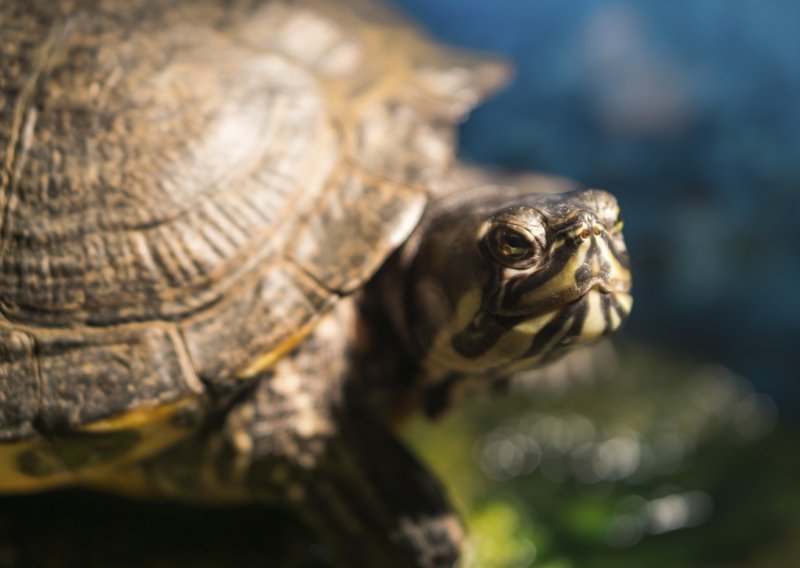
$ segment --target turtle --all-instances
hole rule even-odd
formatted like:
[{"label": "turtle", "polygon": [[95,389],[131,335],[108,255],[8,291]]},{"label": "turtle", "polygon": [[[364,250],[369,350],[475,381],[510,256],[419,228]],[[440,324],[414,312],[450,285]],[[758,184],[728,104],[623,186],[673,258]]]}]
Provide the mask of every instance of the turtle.
[{"label": "turtle", "polygon": [[469,393],[501,390],[517,372],[542,365],[620,328],[631,310],[630,271],[618,201],[604,190],[578,188],[556,194],[549,183],[496,183],[457,167],[456,124],[508,77],[508,66],[499,59],[439,45],[394,10],[365,0],[332,3],[321,0],[10,0],[0,4],[0,411],[0,494],[29,493],[74,485],[136,496],[216,504],[259,503],[284,505],[315,528],[345,566],[444,567],[457,562],[465,534],[441,484],[396,438],[396,426],[413,411],[437,418]]}]

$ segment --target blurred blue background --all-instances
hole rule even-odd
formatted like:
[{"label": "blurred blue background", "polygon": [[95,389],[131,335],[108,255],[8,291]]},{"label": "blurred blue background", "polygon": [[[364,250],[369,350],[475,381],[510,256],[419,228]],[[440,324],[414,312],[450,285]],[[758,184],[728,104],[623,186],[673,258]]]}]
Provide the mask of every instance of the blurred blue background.
[{"label": "blurred blue background", "polygon": [[557,173],[612,190],[620,198],[626,218],[626,236],[634,260],[636,305],[626,333],[631,337],[724,363],[775,398],[784,410],[800,410],[800,222],[800,3],[793,0],[682,0],[677,2],[594,0],[394,0],[398,5],[442,41],[503,54],[515,63],[517,74],[513,85],[474,113],[462,129],[461,154],[477,163]]}]

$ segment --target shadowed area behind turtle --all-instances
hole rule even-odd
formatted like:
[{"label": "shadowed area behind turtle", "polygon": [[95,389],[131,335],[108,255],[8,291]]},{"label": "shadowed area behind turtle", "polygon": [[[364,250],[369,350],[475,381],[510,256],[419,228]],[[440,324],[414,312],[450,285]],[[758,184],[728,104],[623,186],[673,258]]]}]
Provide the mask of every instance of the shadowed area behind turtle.
[{"label": "shadowed area behind turtle", "polygon": [[68,490],[32,496],[0,498],[0,568],[129,568],[141,566],[211,568],[261,566],[269,559],[268,566],[278,568],[321,568],[332,565],[327,551],[314,536],[288,514],[276,508],[265,515],[264,507],[194,507],[171,502],[134,501],[106,494],[80,490]]}]

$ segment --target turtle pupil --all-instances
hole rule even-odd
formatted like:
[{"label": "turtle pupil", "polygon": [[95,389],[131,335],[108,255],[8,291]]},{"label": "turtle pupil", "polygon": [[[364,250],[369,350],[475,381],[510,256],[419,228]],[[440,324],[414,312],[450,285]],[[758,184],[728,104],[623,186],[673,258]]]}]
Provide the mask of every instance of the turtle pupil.
[{"label": "turtle pupil", "polygon": [[528,248],[528,243],[521,235],[514,233],[507,233],[504,235],[505,243],[503,249],[504,253],[517,254],[523,253],[524,249]]},{"label": "turtle pupil", "polygon": [[494,237],[496,255],[501,262],[514,263],[526,260],[533,256],[534,251],[531,242],[523,235],[512,229],[503,227],[496,230]]}]

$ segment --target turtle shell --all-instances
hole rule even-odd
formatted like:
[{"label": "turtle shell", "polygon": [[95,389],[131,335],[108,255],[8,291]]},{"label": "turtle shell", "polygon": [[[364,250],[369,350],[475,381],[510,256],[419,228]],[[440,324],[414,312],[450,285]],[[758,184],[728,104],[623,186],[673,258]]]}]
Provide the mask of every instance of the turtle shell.
[{"label": "turtle shell", "polygon": [[265,368],[298,342],[337,299],[356,290],[413,229],[426,203],[426,187],[445,172],[453,155],[453,124],[503,78],[503,66],[435,46],[394,14],[368,3],[126,0],[13,0],[0,6],[0,302],[0,489],[25,490],[63,482],[80,472],[154,453],[186,434],[189,410],[204,406],[204,393]]}]

